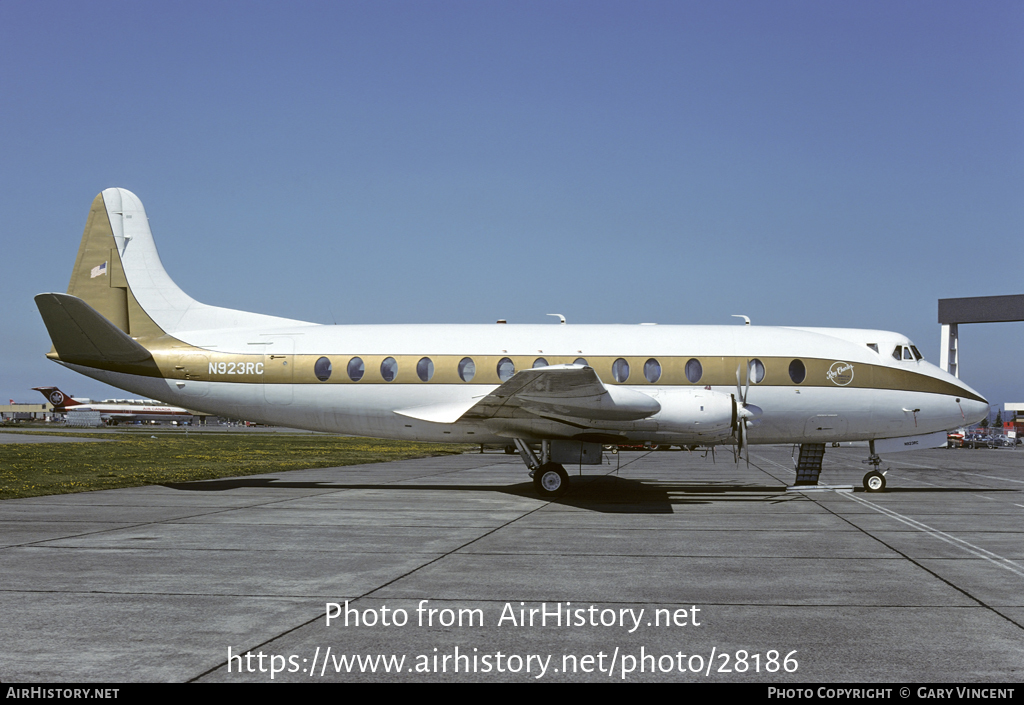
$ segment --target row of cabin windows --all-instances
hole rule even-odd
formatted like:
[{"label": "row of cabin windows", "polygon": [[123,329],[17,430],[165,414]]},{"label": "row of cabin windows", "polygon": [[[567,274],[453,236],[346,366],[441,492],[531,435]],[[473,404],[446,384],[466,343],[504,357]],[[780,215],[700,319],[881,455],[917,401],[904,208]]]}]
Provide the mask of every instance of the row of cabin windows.
[{"label": "row of cabin windows", "polygon": [[[630,376],[630,364],[623,358],[618,358],[612,364],[612,376],[617,383],[626,383]],[[662,367],[658,360],[651,358],[643,364],[643,377],[650,383],[656,383],[662,375]],[[476,374],[476,365],[471,357],[463,357],[457,367],[459,378],[465,382],[471,382]],[[352,357],[347,364],[347,376],[354,382],[360,381],[366,372],[362,358]],[[423,357],[416,364],[417,377],[424,382],[430,381],[434,373],[434,364],[429,357]],[[692,358],[685,365],[685,374],[688,381],[695,384],[703,377],[703,369],[699,360]],[[388,383],[397,377],[398,364],[395,358],[387,357],[380,365],[381,377]],[[765,367],[759,359],[754,359],[749,362],[747,375],[751,383],[759,384],[765,376]],[[327,381],[333,372],[330,358],[320,357],[314,365],[315,376],[321,381]],[[496,370],[500,381],[505,382],[515,374],[515,366],[511,358],[505,357],[498,362]],[[801,384],[806,376],[806,367],[800,359],[794,359],[789,366],[789,375],[794,383]],[[549,364],[545,358],[537,358],[533,364],[533,368],[545,367]],[[584,358],[577,358],[573,364],[586,366],[588,361]]]}]

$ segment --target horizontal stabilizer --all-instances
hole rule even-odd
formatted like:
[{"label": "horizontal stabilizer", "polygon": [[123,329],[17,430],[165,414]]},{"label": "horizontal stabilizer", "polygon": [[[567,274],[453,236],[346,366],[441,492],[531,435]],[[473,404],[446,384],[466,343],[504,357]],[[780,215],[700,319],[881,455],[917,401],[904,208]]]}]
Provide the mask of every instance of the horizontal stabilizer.
[{"label": "horizontal stabilizer", "polygon": [[60,359],[65,362],[80,363],[114,362],[118,363],[139,362],[152,358],[149,351],[100,314],[81,299],[70,295],[57,293],[47,293],[36,295],[35,301]]}]

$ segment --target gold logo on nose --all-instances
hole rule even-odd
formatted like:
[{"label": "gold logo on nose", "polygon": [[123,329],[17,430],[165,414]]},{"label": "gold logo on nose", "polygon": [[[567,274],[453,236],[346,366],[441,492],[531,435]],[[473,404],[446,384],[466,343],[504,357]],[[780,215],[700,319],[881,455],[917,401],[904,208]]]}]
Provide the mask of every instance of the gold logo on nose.
[{"label": "gold logo on nose", "polygon": [[846,386],[853,380],[854,374],[853,365],[850,363],[837,361],[832,364],[826,375],[828,379],[838,386]]}]

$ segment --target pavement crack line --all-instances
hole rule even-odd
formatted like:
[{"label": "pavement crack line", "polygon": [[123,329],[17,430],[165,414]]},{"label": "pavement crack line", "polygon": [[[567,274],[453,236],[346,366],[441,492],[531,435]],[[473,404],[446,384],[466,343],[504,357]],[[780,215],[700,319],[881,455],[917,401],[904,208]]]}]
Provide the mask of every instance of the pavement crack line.
[{"label": "pavement crack line", "polygon": [[923,523],[900,514],[890,509],[883,507],[863,498],[857,497],[849,493],[842,493],[840,496],[851,501],[857,502],[893,519],[936,538],[1009,571],[1020,577],[1024,577],[1024,569],[1009,559],[970,543],[965,540],[933,528]]},{"label": "pavement crack line", "polygon": [[[837,493],[845,499],[859,503],[890,518],[988,561],[1019,576],[1024,578],[1024,570],[1008,559],[974,545],[964,540],[933,528],[923,523],[905,516],[848,492]],[[869,532],[810,496],[804,495],[807,499],[867,536],[881,544],[968,598],[1019,628],[1024,629],[1023,625],[952,582],[877,536]],[[784,466],[766,459],[768,463],[784,469]],[[754,465],[771,477],[775,477],[765,469]]]},{"label": "pavement crack line", "polygon": [[[430,560],[347,601],[347,604],[369,597],[375,593],[433,564],[498,531],[550,505],[550,500],[540,505],[483,533],[460,545]],[[250,647],[247,651],[261,648],[287,635],[313,623],[323,618],[322,613],[312,618],[265,640],[257,645]],[[226,666],[229,662],[225,660],[186,681],[187,682],[196,682],[202,678]],[[423,476],[429,477],[457,472],[450,470]]]}]

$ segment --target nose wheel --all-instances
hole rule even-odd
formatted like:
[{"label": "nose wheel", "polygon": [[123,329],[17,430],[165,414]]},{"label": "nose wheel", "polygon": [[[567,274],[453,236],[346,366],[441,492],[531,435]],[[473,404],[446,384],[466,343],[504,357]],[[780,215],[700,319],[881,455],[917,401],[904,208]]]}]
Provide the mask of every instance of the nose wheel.
[{"label": "nose wheel", "polygon": [[861,462],[870,464],[874,468],[863,477],[863,486],[866,492],[880,492],[884,490],[886,485],[885,473],[878,471],[883,460],[875,453],[875,440],[869,440],[869,459]]},{"label": "nose wheel", "polygon": [[551,499],[561,496],[568,489],[569,479],[567,473],[561,465],[556,463],[547,463],[538,468],[533,474],[533,481],[535,489],[542,498]]},{"label": "nose wheel", "polygon": [[879,492],[883,491],[886,485],[886,480],[884,475],[878,471],[871,471],[864,476],[863,481],[864,489],[868,492]]}]

